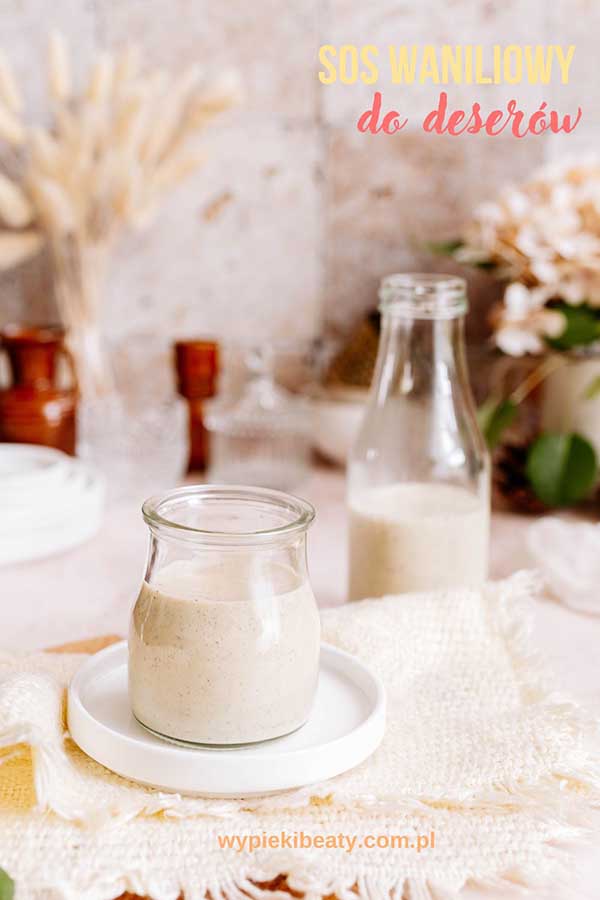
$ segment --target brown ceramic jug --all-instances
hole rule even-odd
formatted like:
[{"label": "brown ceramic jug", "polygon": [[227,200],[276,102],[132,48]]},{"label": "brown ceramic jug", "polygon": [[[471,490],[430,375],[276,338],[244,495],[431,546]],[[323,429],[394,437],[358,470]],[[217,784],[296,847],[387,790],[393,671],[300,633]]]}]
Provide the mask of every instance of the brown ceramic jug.
[{"label": "brown ceramic jug", "polygon": [[57,326],[38,327],[21,324],[9,324],[0,329],[0,347],[5,353],[8,359],[11,384],[0,390],[0,441],[39,444],[55,447],[74,456],[75,450],[75,423],[77,394],[75,387],[65,388],[59,387],[57,381],[57,363],[61,353],[67,357],[72,375],[74,370],[71,359],[64,345],[64,332]]}]

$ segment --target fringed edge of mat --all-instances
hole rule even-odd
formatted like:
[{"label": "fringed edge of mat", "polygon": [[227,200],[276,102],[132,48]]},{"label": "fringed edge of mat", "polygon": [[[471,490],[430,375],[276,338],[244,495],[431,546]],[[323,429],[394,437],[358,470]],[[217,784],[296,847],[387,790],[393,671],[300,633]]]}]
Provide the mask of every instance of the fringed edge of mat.
[{"label": "fringed edge of mat", "polygon": [[544,707],[559,718],[561,727],[581,736],[581,742],[568,766],[564,766],[534,784],[517,781],[511,784],[505,783],[488,792],[475,794],[467,792],[449,798],[445,796],[377,798],[372,796],[361,798],[337,788],[334,781],[299,789],[277,798],[272,796],[263,804],[252,804],[252,811],[266,812],[279,809],[295,809],[308,803],[362,808],[374,812],[425,812],[441,808],[448,810],[476,809],[482,812],[526,808],[544,818],[558,818],[565,824],[589,825],[592,808],[600,807],[600,719],[569,695],[554,689],[555,677],[532,642],[534,600],[541,598],[546,588],[540,572],[525,570],[516,573],[503,581],[491,583],[487,588],[495,631],[503,635],[528,696],[526,702]]},{"label": "fringed edge of mat", "polygon": [[72,883],[66,875],[60,882],[44,882],[43,876],[33,884],[16,884],[15,900],[44,900],[51,894],[54,900],[101,900],[127,893],[159,900],[276,900],[322,900],[327,897],[336,900],[462,900],[465,887],[500,890],[506,898],[530,896],[532,890],[542,891],[552,886],[552,896],[571,896],[575,884],[566,849],[555,844],[580,839],[579,831],[561,826],[544,846],[544,867],[515,866],[501,874],[466,877],[449,888],[429,879],[407,874],[396,861],[388,867],[368,871],[362,864],[343,874],[332,874],[331,864],[301,857],[283,860],[275,854],[251,864],[241,863],[234,872],[225,869],[218,877],[207,878],[200,873],[190,874],[186,877],[158,877],[137,871],[115,873],[95,872],[92,865],[86,884]]}]

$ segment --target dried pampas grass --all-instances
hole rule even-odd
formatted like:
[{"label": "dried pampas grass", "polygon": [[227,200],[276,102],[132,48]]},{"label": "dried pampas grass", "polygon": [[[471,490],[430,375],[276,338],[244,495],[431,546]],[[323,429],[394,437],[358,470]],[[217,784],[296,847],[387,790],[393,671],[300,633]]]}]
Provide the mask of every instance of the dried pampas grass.
[{"label": "dried pampas grass", "polygon": [[193,145],[193,140],[216,115],[240,100],[240,87],[236,78],[228,74],[210,82],[196,65],[173,77],[163,70],[144,73],[140,51],[132,45],[114,54],[103,51],[92,65],[85,85],[79,90],[73,80],[68,44],[60,32],[51,32],[48,51],[48,89],[53,121],[49,128],[28,125],[23,118],[20,92],[8,60],[0,52],[0,140],[9,146],[20,168],[19,182],[0,173],[0,270],[21,263],[47,246],[54,264],[56,295],[62,317],[71,335],[97,324],[101,294],[98,285],[100,259],[104,270],[108,251],[123,227],[145,227],[153,220],[166,193],[204,163],[204,153]]},{"label": "dried pampas grass", "polygon": [[41,234],[36,231],[23,231],[14,233],[8,232],[0,233],[0,270],[5,270],[17,265],[37,254],[43,246],[43,240]]},{"label": "dried pampas grass", "polygon": [[19,115],[22,109],[22,100],[11,68],[4,54],[0,52],[0,98],[5,106],[13,113]]},{"label": "dried pampas grass", "polygon": [[24,142],[25,136],[25,130],[18,116],[4,104],[0,103],[0,139],[5,140],[11,147],[18,147]]},{"label": "dried pampas grass", "polygon": [[32,223],[34,216],[34,209],[28,197],[20,187],[0,172],[0,219],[7,225],[15,229],[20,229],[26,227]]},{"label": "dried pampas grass", "polygon": [[69,56],[66,41],[63,35],[54,30],[50,35],[48,53],[48,78],[50,93],[53,99],[61,103],[67,102],[69,98],[71,82]]}]

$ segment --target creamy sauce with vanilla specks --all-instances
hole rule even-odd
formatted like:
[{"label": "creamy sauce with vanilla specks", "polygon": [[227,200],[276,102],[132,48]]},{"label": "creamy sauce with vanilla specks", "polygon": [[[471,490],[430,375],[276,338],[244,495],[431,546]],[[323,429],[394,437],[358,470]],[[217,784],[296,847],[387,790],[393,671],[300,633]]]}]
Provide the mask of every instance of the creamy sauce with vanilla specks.
[{"label": "creamy sauce with vanilla specks", "polygon": [[310,585],[285,565],[260,561],[260,566],[251,554],[233,553],[208,566],[188,561],[172,563],[159,571],[152,585],[144,582],[133,613],[129,639],[130,698],[134,715],[143,724],[162,735],[184,741],[212,744],[237,744],[264,740],[289,733],[307,721],[316,687],[320,642],[320,625],[317,607]]},{"label": "creamy sauce with vanilla specks", "polygon": [[487,498],[480,498],[460,486],[420,483],[398,483],[359,492],[350,500],[350,574],[349,597],[353,600],[390,594],[481,584],[487,577],[489,545],[489,510]]}]

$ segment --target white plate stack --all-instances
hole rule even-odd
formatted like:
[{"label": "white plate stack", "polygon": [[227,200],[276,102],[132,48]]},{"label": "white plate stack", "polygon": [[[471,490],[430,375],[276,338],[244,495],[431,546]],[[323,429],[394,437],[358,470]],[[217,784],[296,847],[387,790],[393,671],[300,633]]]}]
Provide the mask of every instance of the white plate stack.
[{"label": "white plate stack", "polygon": [[92,468],[56,449],[36,445],[0,443],[0,565],[39,558],[69,549],[93,536],[101,524],[105,490],[104,481]]}]

